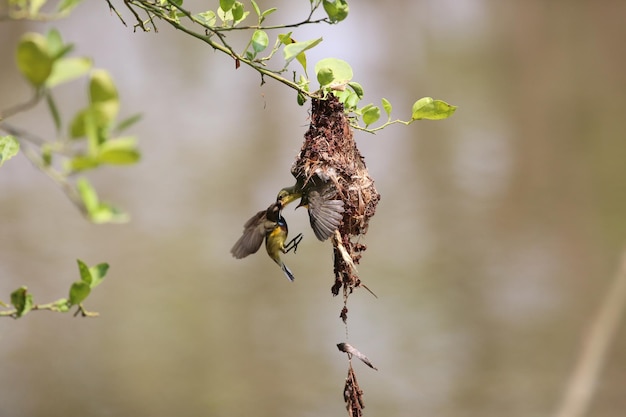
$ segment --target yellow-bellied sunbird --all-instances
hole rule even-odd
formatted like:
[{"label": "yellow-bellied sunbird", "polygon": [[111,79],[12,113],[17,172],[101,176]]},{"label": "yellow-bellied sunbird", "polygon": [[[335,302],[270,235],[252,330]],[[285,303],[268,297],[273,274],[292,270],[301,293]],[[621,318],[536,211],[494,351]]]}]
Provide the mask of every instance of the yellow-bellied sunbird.
[{"label": "yellow-bellied sunbird", "polygon": [[280,213],[283,205],[279,202],[275,202],[264,211],[260,211],[247,221],[244,226],[244,230],[243,234],[230,251],[235,258],[240,259],[258,251],[264,238],[266,242],[266,249],[269,255],[281,268],[290,281],[294,280],[293,274],[282,261],[280,258],[280,252],[286,253],[292,249],[296,250],[298,245],[302,239],[302,234],[299,234],[286,245],[285,244],[288,233],[287,223]]},{"label": "yellow-bellied sunbird", "polygon": [[342,220],[344,209],[344,204],[342,200],[338,199],[334,199],[336,192],[332,183],[328,182],[315,181],[311,179],[305,184],[299,178],[294,186],[284,188],[278,193],[277,200],[283,207],[296,199],[301,198],[297,208],[302,206],[307,207],[309,216],[310,224],[316,236],[320,241],[324,241],[330,237],[338,227]]},{"label": "yellow-bellied sunbird", "polygon": [[285,246],[285,242],[288,235],[288,227],[286,222],[279,212],[277,221],[274,228],[266,234],[266,249],[268,254],[281,268],[288,279],[293,282],[295,278],[293,274],[280,258],[280,252],[287,253],[291,250],[296,250],[298,245],[302,239],[302,234],[300,233]]}]

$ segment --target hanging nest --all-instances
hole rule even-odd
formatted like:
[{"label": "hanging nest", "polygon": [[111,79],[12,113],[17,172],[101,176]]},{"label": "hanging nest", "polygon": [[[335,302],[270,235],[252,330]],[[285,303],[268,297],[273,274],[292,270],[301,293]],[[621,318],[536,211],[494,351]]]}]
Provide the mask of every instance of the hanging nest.
[{"label": "hanging nest", "polygon": [[[337,192],[336,199],[341,199],[344,204],[343,220],[333,238],[335,281],[331,291],[336,296],[342,288],[345,302],[356,287],[365,287],[358,277],[355,265],[359,263],[361,254],[367,247],[359,242],[360,237],[367,233],[370,218],[374,216],[380,196],[374,185],[374,180],[369,176],[364,159],[357,148],[350,125],[342,104],[331,94],[326,100],[313,99],[310,127],[306,133],[304,143],[291,170],[293,176],[305,183],[312,180],[319,181],[315,176],[324,182],[333,182]],[[345,322],[347,315],[347,309],[344,302],[344,309],[341,316]]]}]

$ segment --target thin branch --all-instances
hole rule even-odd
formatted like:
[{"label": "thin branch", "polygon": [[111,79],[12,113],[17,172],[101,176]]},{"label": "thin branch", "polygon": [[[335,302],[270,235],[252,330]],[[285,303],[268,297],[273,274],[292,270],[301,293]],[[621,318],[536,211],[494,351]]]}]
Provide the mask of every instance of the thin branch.
[{"label": "thin branch", "polygon": [[4,120],[19,113],[29,110],[37,105],[41,100],[44,96],[44,89],[37,89],[32,97],[28,100],[22,103],[16,105],[0,112],[0,123]]},{"label": "thin branch", "polygon": [[89,213],[80,196],[72,184],[68,181],[66,177],[50,166],[45,164],[41,157],[28,146],[22,146],[21,149],[23,153],[29,160],[32,164],[59,185],[62,190],[70,200],[80,211],[86,218],[89,218]]},{"label": "thin branch", "polygon": [[610,346],[619,328],[626,304],[626,249],[622,255],[621,266],[592,324],[592,328],[583,346],[575,369],[570,379],[563,399],[554,417],[582,417],[586,415],[589,409],[600,373],[607,358]]},{"label": "thin branch", "polygon": [[183,9],[173,2],[169,1],[170,5],[182,13],[194,23],[198,24],[218,37],[222,43],[215,42],[211,36],[199,33],[181,24],[178,20],[167,15],[163,9],[153,4],[138,0],[129,0],[125,2],[129,7],[132,5],[140,8],[148,13],[152,12],[154,16],[159,18],[175,28],[184,32],[191,36],[208,44],[213,48],[222,52],[230,56],[236,61],[245,64],[258,72],[262,75],[273,79],[293,89],[310,98],[319,98],[318,94],[304,90],[301,86],[282,77],[276,72],[257,65],[252,61],[237,53],[225,42],[224,34],[212,27],[206,25],[199,21],[187,10]]}]

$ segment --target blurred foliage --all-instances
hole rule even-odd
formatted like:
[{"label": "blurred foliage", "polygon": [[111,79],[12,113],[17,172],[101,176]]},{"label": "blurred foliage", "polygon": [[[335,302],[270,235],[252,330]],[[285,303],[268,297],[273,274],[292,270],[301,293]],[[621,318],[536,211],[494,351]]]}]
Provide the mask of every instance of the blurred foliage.
[{"label": "blurred foliage", "polygon": [[[376,128],[369,127],[380,119],[380,108],[372,103],[358,107],[364,95],[364,89],[359,83],[352,81],[353,73],[351,66],[345,61],[334,57],[325,58],[316,63],[314,69],[319,88],[312,92],[310,86],[312,80],[308,77],[306,52],[322,43],[322,37],[304,41],[296,41],[292,36],[292,32],[277,34],[273,47],[265,55],[261,55],[271,45],[268,32],[317,23],[336,24],[348,18],[349,6],[345,0],[310,0],[309,13],[301,22],[286,24],[264,25],[266,18],[277,10],[275,6],[262,12],[255,0],[249,0],[257,21],[249,26],[242,25],[252,13],[246,10],[244,4],[238,1],[220,1],[218,9],[196,12],[183,8],[183,1],[161,0],[157,3],[144,0],[131,0],[123,2],[132,12],[137,21],[134,27],[145,31],[158,30],[155,21],[162,21],[208,44],[215,49],[229,55],[235,60],[237,69],[242,63],[259,72],[264,83],[264,77],[272,78],[295,90],[297,94],[297,104],[302,105],[310,98],[324,98],[328,94],[336,95],[350,116],[353,128],[373,133],[389,125],[399,123],[407,125],[421,119],[437,120],[449,117],[454,113],[456,107],[445,102],[427,97],[414,102],[411,120],[391,119],[391,105],[387,99],[382,99],[382,104],[387,116],[387,121]],[[238,52],[227,40],[227,34],[232,31],[245,31],[250,33],[249,39],[242,51]],[[303,73],[299,75],[294,70],[292,80],[283,76],[294,59],[302,66]],[[268,63],[282,47],[283,65],[271,69]],[[326,16],[314,18],[321,5]],[[121,12],[110,6],[125,25]],[[424,101],[432,103],[424,110]],[[140,17],[141,10],[146,14],[145,18]]]},{"label": "blurred foliage", "polygon": [[63,313],[68,312],[74,306],[78,306],[75,315],[81,314],[84,317],[93,317],[98,316],[98,313],[85,310],[82,304],[90,294],[92,289],[101,283],[109,269],[109,265],[105,263],[101,263],[92,267],[88,267],[83,261],[77,260],[80,276],[80,280],[73,283],[70,287],[68,297],[44,304],[37,304],[34,302],[33,295],[29,293],[27,286],[22,286],[11,293],[10,298],[10,304],[0,301],[0,306],[5,309],[0,311],[0,316],[19,318],[34,310],[46,310]]},{"label": "blurred foliage", "polygon": [[[140,155],[134,136],[118,136],[141,118],[137,114],[121,121],[117,120],[120,107],[119,95],[112,77],[106,70],[94,68],[90,58],[68,56],[74,48],[73,44],[64,42],[59,31],[53,28],[46,33],[27,32],[21,36],[15,50],[15,62],[18,70],[32,89],[32,96],[27,100],[0,111],[0,130],[7,134],[0,137],[0,165],[21,152],[32,164],[56,182],[85,217],[95,223],[127,222],[129,216],[110,204],[101,202],[96,191],[85,177],[75,175],[106,165],[130,165],[139,161]],[[89,269],[79,260],[81,280],[73,284],[69,291],[69,298],[46,304],[35,304],[26,287],[22,286],[11,294],[11,304],[1,304],[9,309],[0,315],[18,318],[33,310],[47,310],[66,313],[74,304],[83,316],[95,316],[82,308],[82,303],[104,276],[108,267],[103,264]],[[62,0],[54,5],[44,0],[10,0],[8,4],[7,14],[2,16],[2,20],[52,20],[66,17],[80,1],[74,0]],[[88,78],[87,105],[71,117],[71,121],[67,127],[62,114],[68,110],[59,108],[54,97],[54,88],[84,77]],[[25,129],[9,123],[10,118],[32,109],[44,101],[55,128],[48,138],[42,138]],[[48,6],[52,11],[44,11],[44,6]]]}]

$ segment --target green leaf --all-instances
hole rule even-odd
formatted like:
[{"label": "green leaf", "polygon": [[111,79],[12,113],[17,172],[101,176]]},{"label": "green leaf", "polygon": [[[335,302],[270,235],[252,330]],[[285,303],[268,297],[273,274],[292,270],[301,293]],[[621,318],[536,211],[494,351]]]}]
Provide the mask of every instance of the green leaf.
[{"label": "green leaf", "polygon": [[376,106],[369,104],[362,109],[362,115],[363,121],[366,125],[366,127],[376,122],[380,117],[380,109]]},{"label": "green leaf", "polygon": [[327,0],[323,0],[323,6],[329,18],[332,23],[336,23],[341,21],[345,19],[348,15],[349,10],[349,6],[345,0],[332,0],[334,1]]},{"label": "green leaf", "polygon": [[233,18],[235,22],[239,22],[244,19],[244,10],[242,2],[236,1],[232,8],[232,12]]},{"label": "green leaf", "polygon": [[252,44],[253,50],[257,53],[261,52],[266,49],[269,43],[269,38],[266,32],[260,30],[256,30],[252,37]]},{"label": "green leaf", "polygon": [[355,82],[348,82],[348,86],[351,87],[354,92],[358,97],[359,99],[363,98],[364,94],[364,92],[363,88],[359,83]]},{"label": "green leaf", "polygon": [[58,53],[60,53],[64,48],[64,44],[60,33],[56,28],[52,28],[47,32],[46,37],[47,45],[49,53],[51,56],[56,58]]},{"label": "green leaf", "polygon": [[49,53],[46,38],[37,33],[26,33],[20,40],[17,50],[16,57],[17,65],[23,76],[35,87],[41,86],[45,82],[52,70],[53,60]]},{"label": "green leaf", "polygon": [[357,107],[359,100],[360,102],[360,98],[357,93],[351,92],[353,93],[349,93],[344,103],[344,106],[348,109],[353,109]]},{"label": "green leaf", "polygon": [[46,81],[46,86],[51,88],[59,84],[73,80],[86,74],[92,68],[92,61],[87,58],[61,58],[54,62],[51,74]]},{"label": "green leaf", "polygon": [[10,135],[5,136],[0,136],[0,167],[6,161],[10,159],[16,155],[19,151],[20,147],[19,143],[15,137]]},{"label": "green leaf", "polygon": [[91,274],[92,280],[90,286],[91,288],[95,288],[97,286],[102,282],[108,271],[109,267],[109,263],[101,263],[93,267],[89,268]]},{"label": "green leaf", "polygon": [[70,11],[84,0],[63,0],[58,4],[57,9],[60,12],[68,12]]},{"label": "green leaf", "polygon": [[385,98],[382,98],[382,104],[383,108],[386,113],[388,117],[388,119],[391,117],[392,107],[391,103]]},{"label": "green leaf", "polygon": [[257,4],[256,1],[252,0],[250,0],[254,10],[258,17],[261,17],[261,14],[260,9]]},{"label": "green leaf", "polygon": [[15,307],[17,317],[21,317],[28,313],[32,309],[33,305],[33,298],[31,294],[28,294],[26,286],[23,286],[12,292],[10,296],[11,300],[11,304]]},{"label": "green leaf", "polygon": [[45,95],[47,105],[53,119],[57,133],[60,132],[62,125],[61,121],[61,117],[55,102],[50,91],[48,90]]},{"label": "green leaf", "polygon": [[41,8],[46,2],[48,0],[30,0],[29,10],[29,14],[32,16],[36,16]]},{"label": "green leaf", "polygon": [[298,105],[303,106],[307,99],[305,95],[299,91],[297,94],[297,101]]},{"label": "green leaf", "polygon": [[82,281],[88,284],[89,285],[91,285],[92,281],[92,277],[90,269],[84,262],[77,258],[77,262],[80,276]]},{"label": "green leaf", "polygon": [[112,100],[107,102],[94,104],[78,112],[74,117],[70,125],[70,137],[75,139],[87,136],[91,139],[97,139],[92,137],[110,126],[115,119],[119,110],[119,102]]},{"label": "green leaf", "polygon": [[91,169],[97,168],[101,163],[99,158],[95,156],[87,155],[77,155],[72,158],[66,163],[66,168],[70,173],[74,173]]},{"label": "green leaf", "polygon": [[290,32],[286,34],[279,34],[277,37],[278,41],[283,44],[285,45],[289,45],[296,42],[291,37],[292,32]]},{"label": "green leaf", "polygon": [[206,25],[211,27],[215,26],[215,25],[217,18],[216,14],[212,10],[208,10],[210,11],[203,12],[196,15],[195,16],[199,21]]},{"label": "green leaf", "polygon": [[265,18],[271,14],[277,11],[277,8],[273,7],[273,8],[268,9],[263,12],[262,13],[262,17]]},{"label": "green leaf", "polygon": [[41,146],[41,154],[42,162],[45,167],[49,167],[52,163],[53,150],[51,144],[47,143]]},{"label": "green leaf", "polygon": [[322,42],[323,38],[320,38],[312,40],[303,42],[296,42],[286,45],[283,50],[285,62],[285,66],[286,66],[301,53],[314,47]]},{"label": "green leaf", "polygon": [[235,0],[221,0],[219,1],[220,5],[220,8],[225,12],[231,10],[235,3]]},{"label": "green leaf", "polygon": [[[316,63],[315,67],[315,71],[318,76],[318,82],[319,80],[319,73],[322,71],[332,70],[334,77],[331,81],[335,85],[340,85],[348,83],[353,77],[353,72],[351,66],[345,61],[340,59],[334,58],[325,58]],[[330,83],[322,84],[320,82],[320,86],[325,86],[331,84]]]},{"label": "green leaf", "polygon": [[113,140],[106,141],[100,148],[99,160],[103,163],[115,165],[124,165],[136,163],[140,158],[140,154],[136,146],[136,140],[130,136],[126,138],[120,138]]},{"label": "green leaf", "polygon": [[67,299],[66,298],[62,298],[60,299],[55,301],[54,304],[55,308],[60,312],[65,312],[69,311],[70,307],[70,305]]},{"label": "green leaf", "polygon": [[118,101],[118,93],[114,83],[110,75],[106,70],[99,69],[93,71],[91,75],[89,87],[90,99],[90,103],[100,103],[110,101]]},{"label": "green leaf", "polygon": [[415,102],[412,108],[412,120],[418,120],[422,119],[433,120],[438,120],[450,117],[455,111],[457,107],[440,100],[435,100],[430,97],[424,97]]},{"label": "green leaf", "polygon": [[80,178],[77,182],[77,190],[84,205],[87,217],[94,223],[98,224],[107,223],[123,223],[129,221],[129,216],[120,210],[108,204],[100,202],[95,190],[85,178]]},{"label": "green leaf", "polygon": [[129,221],[130,216],[129,218],[128,214],[110,205],[103,203],[98,209],[92,213],[89,220],[96,224],[113,223],[125,223]]},{"label": "green leaf", "polygon": [[320,69],[317,73],[317,79],[319,83],[321,86],[330,84],[335,78],[333,72],[332,68],[325,67]]},{"label": "green leaf", "polygon": [[99,199],[95,190],[86,178],[80,178],[77,182],[76,187],[80,197],[89,215],[94,212],[99,208],[100,204]]},{"label": "green leaf", "polygon": [[75,281],[71,286],[69,292],[69,304],[73,305],[77,305],[83,302],[89,295],[91,291],[89,284],[83,281]]},{"label": "green leaf", "polygon": [[119,123],[114,129],[115,132],[121,132],[127,129],[136,123],[142,118],[142,114],[138,113],[133,115],[132,115],[125,119],[120,122]]}]

